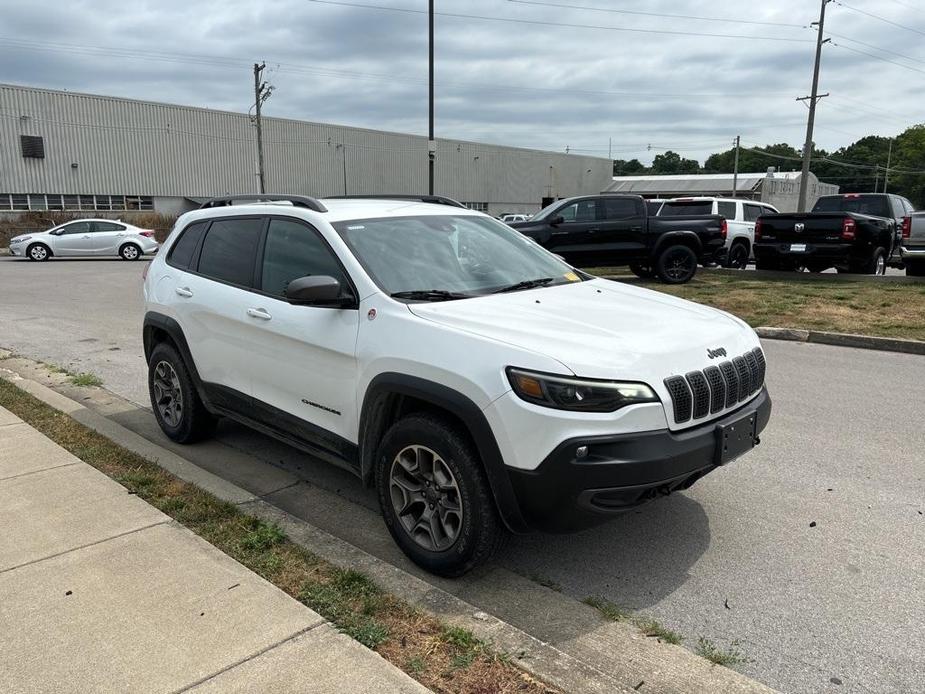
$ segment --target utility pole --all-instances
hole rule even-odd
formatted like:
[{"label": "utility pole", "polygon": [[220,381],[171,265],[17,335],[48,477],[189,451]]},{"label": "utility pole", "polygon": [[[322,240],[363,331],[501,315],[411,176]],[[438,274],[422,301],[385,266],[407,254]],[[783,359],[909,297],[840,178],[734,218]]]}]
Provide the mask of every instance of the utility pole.
[{"label": "utility pole", "polygon": [[612,162],[613,161],[612,152],[612,137],[610,137],[609,140],[608,153],[608,157],[611,161]]},{"label": "utility pole", "polygon": [[878,164],[875,168],[875,178],[874,193],[878,193],[879,191],[879,166]]},{"label": "utility pole", "polygon": [[434,0],[429,0],[429,135],[428,146],[429,168],[429,194],[434,196],[435,161],[436,153],[436,145],[434,127]]},{"label": "utility pole", "polygon": [[806,140],[804,144],[798,206],[798,212],[802,213],[806,210],[808,179],[810,168],[813,143],[813,135],[816,105],[819,99],[823,98],[818,95],[818,88],[822,49],[824,43],[831,39],[823,39],[826,5],[833,0],[821,0],[820,18],[817,24],[818,29],[813,78],[811,95],[796,100],[800,101],[809,100],[809,111]]},{"label": "utility pole", "polygon": [[891,162],[892,148],[893,138],[890,138],[889,145],[887,166],[886,167],[884,179],[884,186],[883,193],[887,193],[887,189],[888,185]]},{"label": "utility pole", "polygon": [[737,184],[739,160],[740,141],[740,137],[738,134],[735,140],[734,172],[732,193],[732,197],[735,198],[737,194]]},{"label": "utility pole", "polygon": [[259,193],[266,194],[266,183],[263,147],[262,130],[262,118],[261,113],[262,105],[270,96],[274,88],[267,83],[262,81],[262,75],[266,66],[265,62],[259,64],[255,63],[253,67],[254,75],[255,105],[255,115],[254,120],[256,125],[257,141],[258,167]]}]

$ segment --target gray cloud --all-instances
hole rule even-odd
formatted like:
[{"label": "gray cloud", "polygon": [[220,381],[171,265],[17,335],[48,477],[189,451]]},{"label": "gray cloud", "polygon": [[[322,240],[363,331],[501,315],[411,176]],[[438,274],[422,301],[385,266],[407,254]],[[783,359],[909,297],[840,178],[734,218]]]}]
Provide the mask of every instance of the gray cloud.
[{"label": "gray cloud", "polygon": [[[437,17],[437,136],[442,136],[561,150],[567,147],[605,156],[611,138],[616,157],[649,160],[663,147],[700,159],[728,144],[739,133],[748,144],[786,141],[798,147],[804,137],[805,107],[794,99],[810,91],[814,32],[806,29],[644,17],[518,4],[499,0],[441,0],[438,11],[551,22],[557,27],[445,17]],[[281,0],[259,3],[225,0],[139,2],[35,0],[29,4],[4,0],[0,4],[5,21],[0,42],[0,81],[241,111],[252,103],[250,63],[266,59],[276,90],[264,110],[269,115],[418,133],[426,132],[426,16],[319,4],[305,0]],[[869,133],[892,135],[911,123],[918,112],[916,73],[847,50],[877,51],[839,38],[825,52],[821,89],[834,95],[820,106],[816,141],[831,150]],[[620,4],[628,9],[803,24],[813,21],[818,8],[804,0],[781,0],[768,6],[721,0],[706,4],[689,0],[660,0]],[[826,27],[836,33],[925,60],[913,34],[831,4]],[[750,40],[644,34],[560,26],[571,23],[643,29],[749,35]],[[863,8],[902,23],[925,29],[925,16],[905,10],[900,3],[864,3]],[[425,4],[401,0],[359,0],[366,3],[419,8]],[[806,43],[764,41],[767,36],[803,39]],[[925,65],[881,54],[922,70]],[[119,56],[93,47],[120,48]],[[603,0],[575,3],[608,7]]]}]

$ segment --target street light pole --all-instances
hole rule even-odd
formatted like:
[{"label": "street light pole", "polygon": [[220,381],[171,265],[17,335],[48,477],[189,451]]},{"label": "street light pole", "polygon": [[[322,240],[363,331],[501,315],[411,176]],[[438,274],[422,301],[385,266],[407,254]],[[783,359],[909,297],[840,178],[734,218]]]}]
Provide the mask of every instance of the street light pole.
[{"label": "street light pole", "polygon": [[429,130],[428,147],[429,169],[429,194],[434,195],[434,182],[435,166],[436,146],[434,128],[434,0],[429,0]]}]

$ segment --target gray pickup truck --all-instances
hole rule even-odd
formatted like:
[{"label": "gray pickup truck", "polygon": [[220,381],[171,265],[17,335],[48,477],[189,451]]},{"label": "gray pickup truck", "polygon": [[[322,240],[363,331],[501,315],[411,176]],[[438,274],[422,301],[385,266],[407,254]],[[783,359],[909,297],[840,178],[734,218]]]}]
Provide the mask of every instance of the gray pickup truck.
[{"label": "gray pickup truck", "polygon": [[907,276],[925,276],[925,212],[915,212],[903,219],[902,228],[902,236],[900,248],[900,254],[905,265]]}]

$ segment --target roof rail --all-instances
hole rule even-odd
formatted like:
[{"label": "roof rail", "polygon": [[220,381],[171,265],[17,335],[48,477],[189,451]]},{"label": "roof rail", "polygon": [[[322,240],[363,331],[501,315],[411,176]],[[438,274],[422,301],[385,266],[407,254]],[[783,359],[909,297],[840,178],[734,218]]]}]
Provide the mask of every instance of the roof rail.
[{"label": "roof rail", "polygon": [[368,195],[356,194],[354,195],[347,195],[327,196],[326,199],[376,199],[417,201],[427,203],[445,205],[468,209],[464,204],[446,196],[432,195],[394,194],[372,194]]},{"label": "roof rail", "polygon": [[201,204],[200,209],[230,206],[236,201],[271,202],[288,202],[297,207],[303,207],[318,212],[328,212],[327,208],[318,200],[312,197],[297,195],[255,194],[239,194],[212,198]]}]

